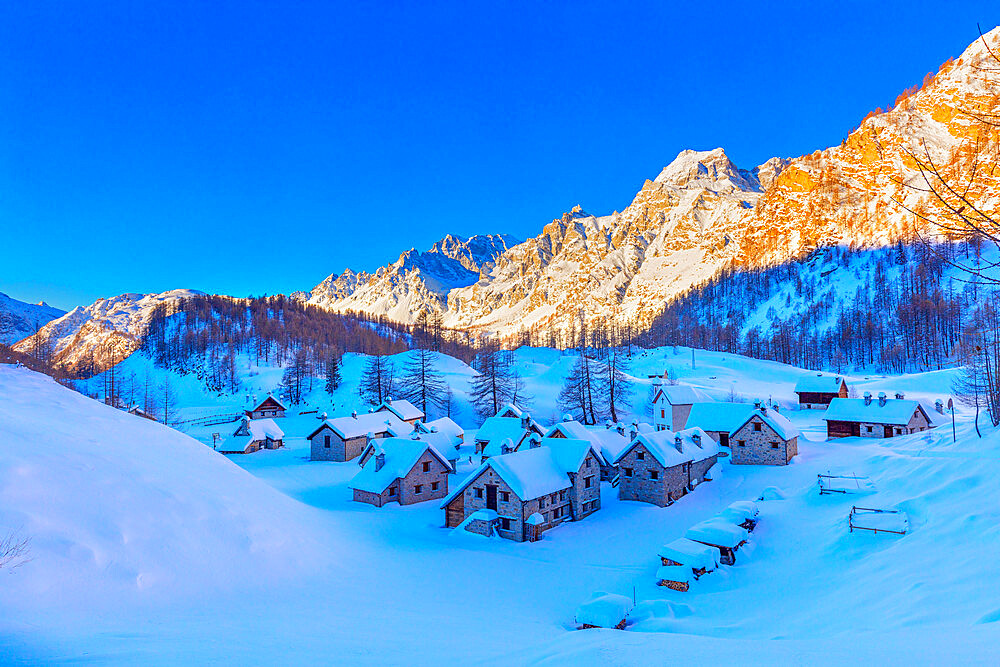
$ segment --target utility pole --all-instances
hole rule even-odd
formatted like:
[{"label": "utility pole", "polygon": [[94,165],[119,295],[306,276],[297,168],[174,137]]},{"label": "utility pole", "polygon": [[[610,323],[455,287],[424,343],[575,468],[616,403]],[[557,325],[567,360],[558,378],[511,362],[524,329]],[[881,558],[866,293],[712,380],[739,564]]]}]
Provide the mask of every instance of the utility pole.
[{"label": "utility pole", "polygon": [[691,350],[691,364],[692,370],[695,370],[696,366],[695,357],[695,350],[693,347]]},{"label": "utility pole", "polygon": [[953,399],[949,397],[948,406],[951,413],[953,425],[953,443],[958,441],[957,440],[955,421],[955,411]]}]

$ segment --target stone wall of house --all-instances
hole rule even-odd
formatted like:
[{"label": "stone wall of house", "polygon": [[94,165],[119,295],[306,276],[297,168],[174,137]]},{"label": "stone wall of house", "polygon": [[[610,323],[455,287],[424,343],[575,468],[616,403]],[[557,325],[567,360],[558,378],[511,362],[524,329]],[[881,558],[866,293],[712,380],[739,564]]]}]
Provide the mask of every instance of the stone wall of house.
[{"label": "stone wall of house", "polygon": [[383,495],[357,489],[353,489],[353,500],[357,502],[363,502],[374,505],[380,508],[384,503]]},{"label": "stone wall of house", "polygon": [[[767,465],[786,465],[797,452],[797,439],[794,438],[786,443],[762,418],[755,416],[739,429],[730,440],[732,464]],[[760,431],[754,431],[754,423],[762,425]],[[777,448],[773,447],[773,443],[777,443]]]},{"label": "stone wall of house", "polygon": [[[337,461],[341,462],[345,461],[345,451],[344,442],[330,427],[324,427],[312,437],[310,441],[311,447],[311,460],[318,461]],[[330,437],[330,443],[329,447],[326,446],[326,436]]]},{"label": "stone wall of house", "polygon": [[[619,499],[652,503],[663,507],[686,494],[688,483],[687,464],[664,468],[642,444],[636,444],[619,463],[620,480],[619,485]],[[652,479],[649,471],[657,471],[658,479]],[[632,476],[627,476],[627,469],[632,469]],[[643,458],[638,458],[641,453]]]},{"label": "stone wall of house", "polygon": [[689,476],[691,481],[692,487],[704,482],[707,473],[716,463],[718,459],[718,455],[714,455],[705,459],[692,462],[690,466]]},{"label": "stone wall of house", "polygon": [[904,432],[909,433],[913,433],[925,430],[930,428],[930,423],[928,420],[920,410],[916,410],[914,416],[910,419]]},{"label": "stone wall of house", "polygon": [[[522,508],[524,504],[513,491],[492,468],[487,467],[475,480],[467,486],[463,492],[464,502],[464,514],[466,519],[477,510],[486,509],[486,484],[492,484],[498,486],[497,512],[500,516],[510,519],[510,529],[506,530],[500,529],[498,522],[498,534],[505,538],[520,541],[524,541],[524,521],[531,512],[523,512]],[[508,494],[508,499],[503,501],[503,493]],[[476,496],[478,488],[480,495]]]},{"label": "stone wall of house", "polygon": [[885,430],[883,425],[869,422],[860,422],[860,437],[879,438],[884,438],[885,436],[884,430]]},{"label": "stone wall of house", "polygon": [[600,463],[593,452],[589,452],[578,473],[572,476],[571,480],[573,484],[570,501],[572,509],[572,515],[577,521],[601,508],[600,488],[601,472]]},{"label": "stone wall of house", "polygon": [[[448,470],[437,458],[426,450],[407,474],[398,481],[399,491],[399,504],[406,505],[442,498],[448,495]],[[427,472],[422,471],[424,462],[429,463]],[[415,489],[420,486],[420,493]],[[437,489],[433,488],[436,482]]]}]

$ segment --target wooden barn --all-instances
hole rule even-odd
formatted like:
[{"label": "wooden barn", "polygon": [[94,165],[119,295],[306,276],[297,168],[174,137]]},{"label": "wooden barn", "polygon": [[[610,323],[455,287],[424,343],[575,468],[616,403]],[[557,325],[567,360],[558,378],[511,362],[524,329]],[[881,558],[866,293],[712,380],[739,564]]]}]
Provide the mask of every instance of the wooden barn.
[{"label": "wooden barn", "polygon": [[797,381],[794,391],[798,396],[800,409],[826,409],[834,398],[848,398],[848,389],[845,379],[841,376],[818,373],[814,375],[804,376]]},{"label": "wooden barn", "polygon": [[879,394],[877,400],[873,400],[870,392],[866,392],[863,399],[836,398],[831,402],[825,416],[828,438],[855,437],[888,438],[923,431],[933,427],[933,422],[919,401],[905,399],[904,393],[897,393],[895,399],[888,399],[884,392]]},{"label": "wooden barn", "polygon": [[268,393],[268,396],[255,407],[246,413],[251,419],[274,418],[283,418],[287,409],[285,405],[272,395]]}]

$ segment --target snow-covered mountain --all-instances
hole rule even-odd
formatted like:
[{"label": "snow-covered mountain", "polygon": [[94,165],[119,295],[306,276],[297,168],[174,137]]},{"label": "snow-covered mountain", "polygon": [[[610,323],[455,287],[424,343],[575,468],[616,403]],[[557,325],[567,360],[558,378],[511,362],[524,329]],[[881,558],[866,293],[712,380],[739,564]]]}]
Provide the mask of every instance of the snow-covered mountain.
[{"label": "snow-covered mountain", "polygon": [[37,334],[23,340],[13,347],[18,351],[28,353],[35,347],[37,335],[49,348],[53,362],[61,363],[71,368],[92,365],[99,368],[110,362],[120,361],[136,350],[155,307],[161,304],[202,295],[198,290],[177,289],[157,294],[145,294],[129,293],[109,298],[100,299],[86,307],[78,307],[45,325]]},{"label": "snow-covered mountain", "polygon": [[[774,265],[834,243],[872,248],[915,237],[914,215],[906,209],[934,213],[929,195],[909,186],[920,186],[921,178],[912,154],[927,154],[957,176],[971,170],[971,146],[981,131],[975,117],[1000,113],[1000,73],[991,68],[987,46],[977,40],[957,60],[948,62],[919,89],[904,92],[891,110],[872,114],[838,146],[793,159],[772,158],[751,170],[738,168],[721,148],[707,151],[682,151],[654,180],[647,180],[625,210],[596,218],[577,208],[546,225],[538,236],[504,250],[489,264],[470,262],[469,273],[440,273],[441,266],[423,264],[428,253],[404,253],[397,262],[373,273],[332,276],[312,290],[311,302],[336,310],[355,310],[410,323],[423,308],[441,308],[446,326],[513,334],[523,327],[540,331],[566,328],[581,317],[593,322],[631,323],[643,329],[670,299],[729,266],[753,268]],[[1000,174],[981,172],[970,194],[990,212],[1000,204]],[[1000,27],[984,36],[991,49],[1000,46]]]},{"label": "snow-covered mountain", "polygon": [[52,320],[65,315],[65,311],[50,306],[44,302],[37,304],[31,304],[14,299],[0,291],[0,344],[12,344],[33,334],[38,329]]},{"label": "snow-covered mountain", "polygon": [[480,277],[480,273],[492,266],[493,262],[516,242],[511,236],[501,235],[478,235],[465,239],[448,234],[424,253],[411,249],[405,252],[392,264],[380,268],[374,273],[356,273],[347,268],[340,275],[332,274],[307,294],[308,302],[339,312],[356,311],[387,316],[398,321],[411,322],[420,311],[444,311],[448,308],[447,297],[452,290],[474,284]]}]

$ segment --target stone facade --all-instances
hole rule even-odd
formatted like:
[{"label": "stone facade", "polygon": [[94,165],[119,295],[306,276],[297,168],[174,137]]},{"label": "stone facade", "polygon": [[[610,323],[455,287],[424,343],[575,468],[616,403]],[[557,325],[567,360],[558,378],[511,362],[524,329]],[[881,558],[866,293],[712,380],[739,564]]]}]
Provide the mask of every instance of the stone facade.
[{"label": "stone facade", "polygon": [[[448,494],[449,471],[441,461],[429,451],[425,451],[405,476],[395,480],[379,494],[354,488],[354,500],[371,504],[380,507],[390,502],[397,502],[401,505],[406,505],[443,498]],[[376,465],[374,460],[367,465]]]},{"label": "stone facade", "polygon": [[797,436],[785,441],[775,430],[760,417],[754,416],[749,421],[736,431],[730,439],[731,451],[731,463],[736,464],[765,465],[787,465],[797,453]]},{"label": "stone facade", "polygon": [[919,432],[929,429],[931,425],[928,419],[921,410],[917,409],[906,425],[893,425],[871,422],[827,421],[827,430],[828,438],[849,437],[887,438]]},{"label": "stone facade", "polygon": [[717,459],[715,455],[700,461],[690,462],[670,467],[664,467],[643,444],[637,442],[618,463],[619,473],[619,499],[646,502],[661,506],[665,506],[685,495],[698,484],[702,483],[708,470],[716,463]]},{"label": "stone facade", "polygon": [[268,418],[281,418],[285,417],[285,408],[276,401],[270,396],[266,399],[254,409],[248,412],[249,416],[253,419]]},{"label": "stone facade", "polygon": [[[316,432],[310,440],[311,448],[311,460],[318,461],[332,461],[343,462],[351,460],[359,456],[367,445],[367,436],[361,436],[344,440],[328,425],[324,425],[320,430]],[[376,437],[386,437],[386,433],[376,434]]]},{"label": "stone facade", "polygon": [[[496,511],[499,517],[495,525],[497,534],[507,539],[523,542],[533,535],[536,539],[545,531],[566,521],[582,519],[601,508],[600,493],[600,463],[593,452],[589,452],[579,471],[568,475],[569,487],[538,498],[522,500],[491,467],[486,467],[446,509],[446,525],[452,527],[458,525],[458,508],[461,507],[463,520],[479,510],[490,509],[487,505],[489,494],[487,486],[496,486]],[[536,526],[529,526],[526,521],[534,512],[543,516],[544,522]]]}]

